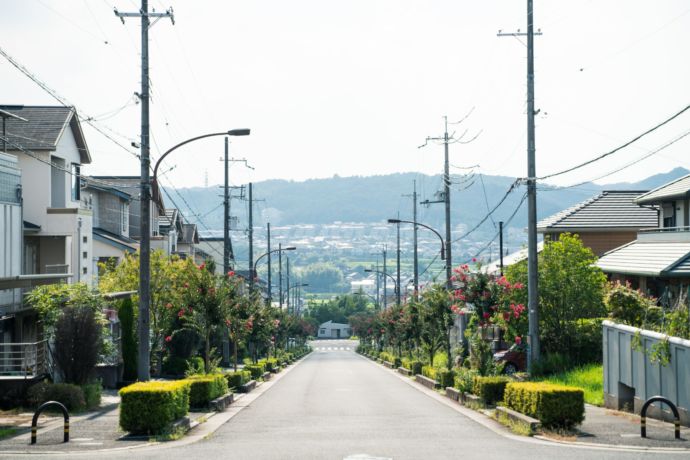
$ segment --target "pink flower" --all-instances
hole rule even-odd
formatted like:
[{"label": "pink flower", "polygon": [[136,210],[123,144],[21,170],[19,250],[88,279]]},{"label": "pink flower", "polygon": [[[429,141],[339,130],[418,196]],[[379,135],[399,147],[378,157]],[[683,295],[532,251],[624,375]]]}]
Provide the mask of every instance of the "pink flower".
[{"label": "pink flower", "polygon": [[490,318],[490,316],[491,316],[489,312],[484,312],[483,314],[483,318],[486,319]]},{"label": "pink flower", "polygon": [[180,318],[184,316],[185,311],[184,309],[180,309],[178,312],[178,317]]},{"label": "pink flower", "polygon": [[202,264],[198,266],[199,271],[200,270],[203,270],[205,268],[206,264],[204,263],[202,263]]},{"label": "pink flower", "polygon": [[231,277],[235,276],[235,272],[234,271],[230,271],[226,274],[230,277]]},{"label": "pink flower", "polygon": [[511,316],[510,312],[504,312],[503,314],[503,318],[506,322],[510,320]]},{"label": "pink flower", "polygon": [[524,285],[523,284],[518,282],[518,283],[513,284],[513,288],[516,289],[520,289],[524,288]]},{"label": "pink flower", "polygon": [[168,335],[170,336],[166,336],[164,340],[165,340],[166,343],[168,343],[172,341],[172,336]]},{"label": "pink flower", "polygon": [[521,336],[516,336],[515,339],[515,344],[520,345],[522,342],[522,340]]},{"label": "pink flower", "polygon": [[171,303],[167,303],[165,306],[165,308],[170,309],[174,306]]},{"label": "pink flower", "polygon": [[477,262],[477,259],[476,258],[472,258],[472,262],[475,263]]}]

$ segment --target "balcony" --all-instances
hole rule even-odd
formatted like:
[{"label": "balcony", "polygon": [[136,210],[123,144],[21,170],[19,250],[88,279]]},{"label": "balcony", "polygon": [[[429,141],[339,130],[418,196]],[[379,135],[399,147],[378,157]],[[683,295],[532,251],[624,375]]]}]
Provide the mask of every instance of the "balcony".
[{"label": "balcony", "polygon": [[43,375],[49,371],[47,355],[48,357],[47,343],[45,340],[40,342],[30,343],[0,343],[0,379],[25,378],[31,378]]},{"label": "balcony", "polygon": [[638,232],[637,239],[638,242],[679,242],[690,243],[690,227],[686,226],[674,227],[661,228],[643,229]]}]

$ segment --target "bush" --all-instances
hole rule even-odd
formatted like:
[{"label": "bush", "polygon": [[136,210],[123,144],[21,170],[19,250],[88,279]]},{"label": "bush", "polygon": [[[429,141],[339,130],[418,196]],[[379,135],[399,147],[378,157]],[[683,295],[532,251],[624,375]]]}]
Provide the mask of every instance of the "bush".
[{"label": "bush", "polygon": [[604,303],[608,312],[609,317],[615,320],[632,326],[639,327],[643,326],[647,315],[647,310],[654,305],[654,301],[637,290],[632,289],[629,284],[623,284],[617,282],[608,285],[604,299]]},{"label": "bush", "polygon": [[471,369],[461,368],[456,371],[456,375],[454,381],[455,385],[453,386],[460,391],[464,393],[471,393],[473,390],[474,378],[479,375],[479,371]]},{"label": "bush", "polygon": [[575,364],[567,357],[558,353],[551,353],[549,354],[543,354],[538,361],[533,362],[531,372],[533,376],[546,376],[567,371]]},{"label": "bush", "polygon": [[120,412],[120,426],[125,431],[138,434],[160,434],[170,429],[173,422],[185,415],[189,411],[190,383],[186,379],[177,381],[159,381],[139,382],[121,389],[119,393],[121,397]]},{"label": "bush", "polygon": [[137,380],[137,362],[138,358],[137,351],[137,342],[134,324],[134,311],[131,297],[123,300],[118,311],[118,316],[120,321],[121,331],[121,340],[123,367],[123,380],[128,382]]},{"label": "bush", "polygon": [[396,357],[395,356],[393,363],[394,368],[396,368],[400,367],[402,362],[400,358]]},{"label": "bush", "polygon": [[41,382],[29,388],[27,395],[27,399],[30,405],[35,408],[48,401],[57,401],[63,404],[70,412],[75,411],[80,411],[86,409],[86,403],[83,390],[77,385],[65,383],[55,383]]},{"label": "bush", "polygon": [[455,371],[448,369],[439,369],[436,373],[438,380],[442,388],[451,387],[454,385]]},{"label": "bush", "polygon": [[413,360],[411,358],[407,358],[403,357],[401,360],[401,364],[400,366],[405,368],[406,369],[411,370],[411,364]]},{"label": "bush", "polygon": [[98,322],[94,310],[88,306],[72,306],[64,309],[63,313],[58,320],[55,327],[54,346],[53,356],[65,381],[79,385],[86,384],[94,373],[95,367],[98,362],[101,345],[101,326]]},{"label": "bush", "polygon": [[258,379],[262,376],[265,371],[265,369],[263,365],[259,363],[260,364],[255,364],[245,365],[244,370],[246,370],[250,372],[252,379]]},{"label": "bush", "polygon": [[414,361],[410,362],[410,368],[409,368],[413,375],[421,374],[422,372],[423,365],[421,361]]},{"label": "bush", "polygon": [[82,385],[81,388],[83,392],[85,401],[85,405],[87,409],[94,409],[100,407],[101,399],[102,387],[99,381],[96,383]]},{"label": "bush", "polygon": [[164,374],[174,376],[184,376],[190,368],[194,370],[199,369],[203,370],[204,366],[203,359],[200,357],[184,358],[177,356],[168,356],[163,361],[162,369]]},{"label": "bush", "polygon": [[422,367],[422,372],[421,370],[422,375],[428,378],[433,380],[437,380],[437,369],[431,366],[427,365],[426,365]]},{"label": "bush", "polygon": [[510,379],[506,377],[488,377],[476,376],[473,380],[472,393],[477,396],[481,397],[487,405],[492,405],[503,400],[505,388]]},{"label": "bush", "polygon": [[534,382],[512,382],[505,387],[504,402],[507,407],[540,420],[543,426],[550,428],[570,428],[584,421],[584,393],[582,389],[565,386]]},{"label": "bush", "polygon": [[235,372],[230,372],[225,374],[225,378],[228,384],[228,388],[237,389],[246,383],[251,379],[251,372],[243,370],[239,370]]},{"label": "bush", "polygon": [[386,352],[384,351],[379,354],[379,358],[384,361],[391,362],[389,363],[394,363],[396,358],[395,357],[392,353]]},{"label": "bush", "polygon": [[197,375],[191,376],[186,379],[190,384],[190,390],[189,403],[191,407],[206,407],[210,401],[223,395],[228,392],[228,382],[223,374],[207,374],[205,375]]}]

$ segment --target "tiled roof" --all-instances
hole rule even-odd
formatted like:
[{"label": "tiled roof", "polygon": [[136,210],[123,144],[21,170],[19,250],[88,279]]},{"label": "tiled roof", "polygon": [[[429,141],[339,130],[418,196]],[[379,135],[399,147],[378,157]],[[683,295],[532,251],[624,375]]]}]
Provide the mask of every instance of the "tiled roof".
[{"label": "tiled roof", "polygon": [[584,229],[598,230],[623,228],[632,230],[658,226],[658,218],[656,210],[639,206],[634,201],[643,191],[604,191],[599,194],[545,219],[538,223],[538,231],[544,233],[552,230],[565,231],[578,231]]},{"label": "tiled roof", "polygon": [[6,118],[6,129],[8,141],[7,150],[12,151],[21,150],[15,146],[18,145],[24,149],[34,151],[54,151],[64,132],[69,126],[72,130],[80,154],[81,162],[85,164],[90,163],[91,159],[78,118],[73,107],[57,106],[18,106],[0,105],[0,109],[11,114],[18,116],[28,121],[11,118]]},{"label": "tiled roof", "polygon": [[690,276],[690,242],[647,242],[635,241],[615,249],[605,254],[598,260],[597,264],[604,272],[648,276],[663,276],[667,277]]},{"label": "tiled roof", "polygon": [[690,174],[676,180],[655,189],[639,196],[635,201],[638,204],[650,204],[659,203],[663,201],[681,198],[687,198],[690,194]]}]

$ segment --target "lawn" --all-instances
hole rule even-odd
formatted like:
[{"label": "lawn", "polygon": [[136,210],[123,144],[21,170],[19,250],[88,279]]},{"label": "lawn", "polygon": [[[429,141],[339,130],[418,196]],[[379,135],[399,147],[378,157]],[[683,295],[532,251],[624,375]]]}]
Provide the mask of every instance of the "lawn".
[{"label": "lawn", "polygon": [[566,372],[555,374],[539,380],[555,384],[567,385],[577,387],[584,390],[585,402],[597,406],[602,406],[604,401],[603,394],[603,365],[599,364],[589,364]]},{"label": "lawn", "polygon": [[17,431],[16,428],[10,427],[0,427],[0,439],[14,435]]}]

